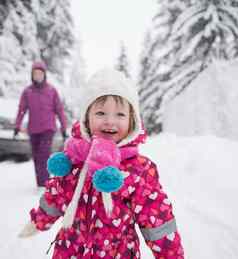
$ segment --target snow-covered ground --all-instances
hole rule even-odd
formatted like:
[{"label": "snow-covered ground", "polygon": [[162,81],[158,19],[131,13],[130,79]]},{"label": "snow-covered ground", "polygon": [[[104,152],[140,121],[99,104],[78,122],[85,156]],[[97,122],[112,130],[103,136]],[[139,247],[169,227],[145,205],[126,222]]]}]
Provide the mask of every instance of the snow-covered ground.
[{"label": "snow-covered ground", "polygon": [[[174,211],[177,218],[177,222],[183,241],[186,259],[238,259],[238,208],[237,204],[238,190],[237,177],[238,166],[237,162],[238,142],[232,141],[211,136],[187,138],[173,135],[163,134],[157,137],[149,138],[147,144],[142,147],[141,151],[157,162],[162,183],[174,205]],[[35,189],[35,182],[32,161],[19,164],[11,162],[0,162],[0,169],[2,177],[0,184],[1,207],[0,222],[0,258],[9,259],[14,258],[21,259],[32,258],[37,259],[50,258],[50,254],[46,255],[46,251],[53,240],[60,223],[59,221],[50,231],[42,233],[30,239],[20,239],[16,236],[28,219],[28,211],[37,204],[40,195]],[[142,259],[153,259],[152,254],[142,241]]]}]

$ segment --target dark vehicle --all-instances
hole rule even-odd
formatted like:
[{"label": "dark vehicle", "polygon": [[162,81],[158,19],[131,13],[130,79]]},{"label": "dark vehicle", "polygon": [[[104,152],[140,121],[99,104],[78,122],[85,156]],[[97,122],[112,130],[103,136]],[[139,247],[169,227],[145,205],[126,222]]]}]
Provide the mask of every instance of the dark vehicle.
[{"label": "dark vehicle", "polygon": [[[13,138],[13,134],[14,124],[11,120],[3,117],[0,117],[0,161],[7,160],[11,159],[18,162],[25,161],[29,160],[31,157],[31,147],[29,141],[28,135],[25,133],[19,133],[19,137]],[[63,143],[62,138],[60,134],[55,134],[52,147],[52,152],[59,151],[63,148]]]},{"label": "dark vehicle", "polygon": [[[26,161],[30,159],[32,155],[31,154],[31,146],[29,142],[29,138],[26,132],[27,116],[26,117],[22,124],[22,132],[20,132],[16,138],[13,138],[13,134],[15,125],[15,118],[19,101],[18,99],[14,99],[0,98],[0,161],[7,160],[22,161]],[[60,132],[55,134],[52,147],[52,152],[58,151],[62,149],[63,145],[62,137]]]}]

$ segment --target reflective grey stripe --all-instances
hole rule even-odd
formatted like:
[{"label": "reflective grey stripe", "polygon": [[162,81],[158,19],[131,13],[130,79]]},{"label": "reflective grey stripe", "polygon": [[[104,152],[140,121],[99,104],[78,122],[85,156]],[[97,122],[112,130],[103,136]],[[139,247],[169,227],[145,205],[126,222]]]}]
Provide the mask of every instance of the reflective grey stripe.
[{"label": "reflective grey stripe", "polygon": [[156,228],[142,228],[140,229],[145,240],[149,240],[153,241],[158,240],[169,234],[176,231],[177,230],[176,223],[175,219],[173,219]]},{"label": "reflective grey stripe", "polygon": [[50,206],[45,199],[43,195],[40,199],[40,208],[42,208],[48,215],[53,216],[59,216],[63,215],[63,213],[53,206],[52,205]]}]

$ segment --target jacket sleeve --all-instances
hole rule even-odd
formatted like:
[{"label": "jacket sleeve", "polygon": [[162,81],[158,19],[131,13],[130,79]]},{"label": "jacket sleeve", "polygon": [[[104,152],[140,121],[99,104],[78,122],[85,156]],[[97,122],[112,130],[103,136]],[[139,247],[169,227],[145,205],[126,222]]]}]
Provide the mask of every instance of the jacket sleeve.
[{"label": "jacket sleeve", "polygon": [[147,167],[139,177],[135,192],[132,199],[132,209],[134,212],[136,221],[147,244],[151,249],[156,259],[162,258],[165,259],[183,259],[184,255],[180,237],[176,226],[176,222],[172,210],[172,206],[166,194],[163,190],[159,182],[158,172],[155,164],[147,160],[145,167]]},{"label": "jacket sleeve", "polygon": [[35,224],[37,229],[42,231],[47,230],[52,226],[59,217],[63,216],[66,209],[72,197],[76,182],[74,178],[74,175],[70,174],[70,175],[63,177],[54,177],[49,179],[46,183],[46,190],[40,199],[39,204],[39,208],[30,210],[31,221]]},{"label": "jacket sleeve", "polygon": [[65,131],[67,126],[66,123],[67,125],[66,121],[66,117],[64,111],[63,105],[61,101],[58,93],[56,89],[55,90],[54,104],[55,106],[55,112],[57,115],[59,119],[61,126],[61,131]]},{"label": "jacket sleeve", "polygon": [[15,128],[20,129],[22,121],[26,112],[28,108],[26,93],[26,91],[24,90],[21,96],[18,108],[17,116],[15,122]]}]

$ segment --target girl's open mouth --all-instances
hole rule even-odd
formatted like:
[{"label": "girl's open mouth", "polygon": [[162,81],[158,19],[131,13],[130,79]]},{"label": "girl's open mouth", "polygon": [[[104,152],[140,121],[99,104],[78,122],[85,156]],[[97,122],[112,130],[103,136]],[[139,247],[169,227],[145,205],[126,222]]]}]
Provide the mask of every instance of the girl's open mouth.
[{"label": "girl's open mouth", "polygon": [[117,134],[117,131],[115,130],[102,130],[101,132],[104,134],[109,135],[113,135]]}]

